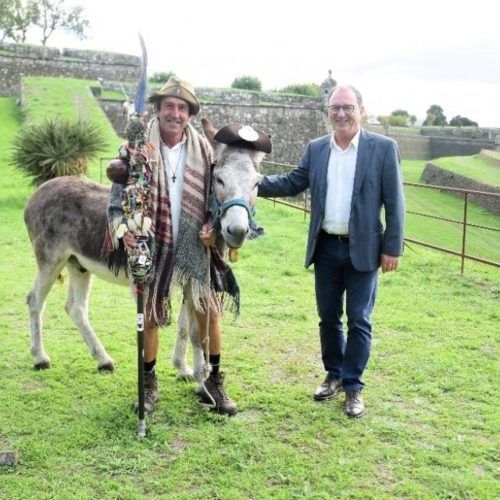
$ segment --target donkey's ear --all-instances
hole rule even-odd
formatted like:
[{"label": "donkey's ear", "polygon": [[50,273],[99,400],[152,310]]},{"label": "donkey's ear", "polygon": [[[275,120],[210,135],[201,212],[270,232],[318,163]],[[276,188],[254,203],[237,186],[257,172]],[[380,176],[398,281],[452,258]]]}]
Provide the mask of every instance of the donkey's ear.
[{"label": "donkey's ear", "polygon": [[266,153],[259,151],[248,150],[249,154],[257,168],[258,171],[260,171],[260,165],[265,156]]},{"label": "donkey's ear", "polygon": [[202,117],[201,121],[205,136],[206,136],[210,143],[214,146],[214,139],[213,139],[217,131],[217,130],[208,119]]}]

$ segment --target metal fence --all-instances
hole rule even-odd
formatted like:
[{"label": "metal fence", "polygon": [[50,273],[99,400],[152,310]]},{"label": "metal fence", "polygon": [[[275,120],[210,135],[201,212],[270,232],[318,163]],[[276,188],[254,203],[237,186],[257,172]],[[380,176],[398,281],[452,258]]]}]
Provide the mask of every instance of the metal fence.
[{"label": "metal fence", "polygon": [[[500,232],[499,228],[474,224],[468,221],[468,215],[469,195],[479,195],[500,198],[500,194],[473,190],[453,188],[442,186],[418,184],[416,183],[404,182],[404,185],[418,188],[439,190],[461,195],[463,196],[463,215],[462,220],[452,219],[438,216],[431,214],[407,210],[406,213],[423,217],[454,223],[462,226],[461,252],[444,247],[436,245],[423,241],[411,238],[405,238],[405,242],[413,243],[422,246],[460,257],[461,261],[461,273],[464,273],[465,260],[469,260],[496,267],[500,267],[500,262],[486,259],[466,253],[467,228],[471,227],[489,231]],[[310,211],[310,201],[308,191],[297,197],[284,199],[268,198],[275,204],[279,204],[303,211],[305,219]],[[294,166],[288,164],[265,161],[262,163],[264,173],[277,173],[291,170]],[[101,184],[103,179],[103,170],[104,162],[108,162],[114,158],[100,157],[100,178]]]},{"label": "metal fence", "polygon": [[[453,255],[460,257],[461,261],[461,273],[464,273],[465,260],[469,260],[496,267],[500,267],[500,262],[486,259],[466,253],[467,228],[472,227],[488,231],[500,232],[499,228],[475,224],[468,222],[468,216],[469,196],[479,195],[500,198],[500,194],[473,190],[453,188],[442,186],[418,184],[416,183],[404,182],[404,185],[418,188],[439,190],[449,192],[463,196],[463,215],[462,220],[451,219],[431,214],[407,210],[406,213],[419,216],[448,222],[462,226],[461,248],[460,252],[447,248],[411,238],[405,238],[405,242],[413,243],[419,245]],[[269,198],[275,204],[280,204],[300,210],[304,212],[304,218],[310,211],[310,202],[308,194],[306,192],[298,198],[283,200],[281,199]],[[265,173],[277,173],[283,171],[288,171],[294,167],[292,165],[270,162],[263,162],[263,166]]]}]

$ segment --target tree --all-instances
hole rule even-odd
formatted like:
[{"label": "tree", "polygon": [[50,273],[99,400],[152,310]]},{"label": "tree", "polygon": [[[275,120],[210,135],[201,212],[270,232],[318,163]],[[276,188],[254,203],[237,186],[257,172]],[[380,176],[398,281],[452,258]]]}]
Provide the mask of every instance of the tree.
[{"label": "tree", "polygon": [[2,40],[6,38],[11,39],[18,43],[25,43],[28,29],[35,24],[39,14],[38,6],[36,0],[0,0],[0,29],[2,32]]},{"label": "tree", "polygon": [[396,110],[394,110],[391,114],[391,116],[402,116],[408,118],[409,118],[409,114],[406,110],[398,109]]},{"label": "tree", "polygon": [[12,22],[11,19],[12,18],[11,5],[13,2],[10,0],[0,0],[0,41],[4,41],[5,37],[6,39],[8,35],[9,26],[10,27]]},{"label": "tree", "polygon": [[410,123],[412,126],[416,121],[417,119],[415,115],[409,115],[408,111],[399,109],[392,111],[392,112],[389,118],[389,124],[393,126],[406,126]]},{"label": "tree", "polygon": [[89,22],[83,16],[83,6],[66,7],[64,4],[66,0],[0,0],[0,28],[2,40],[7,38],[19,43],[25,43],[29,28],[38,27],[42,30],[41,45],[46,45],[48,39],[56,29],[62,29],[74,34],[81,39],[85,38]]},{"label": "tree", "polygon": [[246,76],[236,77],[231,85],[232,88],[239,89],[261,91],[262,86],[260,80],[256,77],[245,75]]},{"label": "tree", "polygon": [[430,125],[441,126],[447,125],[447,121],[442,109],[439,105],[431,105],[427,112],[426,120],[423,123],[423,125],[432,126]]},{"label": "tree", "polygon": [[46,45],[48,39],[54,31],[60,28],[74,34],[81,40],[86,37],[86,31],[90,22],[83,17],[83,7],[77,5],[69,8],[65,7],[65,0],[38,0],[39,14],[36,25],[42,29],[42,37],[41,41],[42,45]]},{"label": "tree", "polygon": [[407,120],[409,119],[405,116],[401,115],[394,115],[392,114],[388,116],[384,115],[377,116],[377,120],[385,127],[389,126],[403,127],[407,125]]},{"label": "tree", "polygon": [[477,127],[478,123],[467,118],[459,115],[454,116],[450,121],[450,125],[453,126],[457,127],[466,126],[473,126]]}]

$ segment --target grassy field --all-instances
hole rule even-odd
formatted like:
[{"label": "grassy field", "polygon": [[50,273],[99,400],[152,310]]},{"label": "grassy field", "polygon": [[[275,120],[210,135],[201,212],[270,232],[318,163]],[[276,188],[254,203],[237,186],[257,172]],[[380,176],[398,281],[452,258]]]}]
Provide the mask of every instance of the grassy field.
[{"label": "grassy field", "polygon": [[[465,276],[460,276],[458,259],[420,249],[408,249],[397,272],[380,276],[372,355],[365,377],[366,418],[356,421],[346,419],[342,411],[342,398],[319,405],[310,396],[324,376],[320,360],[312,272],[303,268],[307,222],[299,211],[271,206],[271,202],[259,199],[257,220],[266,230],[266,237],[246,243],[233,267],[242,289],[242,314],[235,323],[229,316],[224,319],[223,369],[227,375],[227,389],[242,411],[231,419],[209,413],[197,406],[192,383],[178,383],[169,361],[176,324],[162,331],[159,370],[161,400],[157,411],[148,419],[149,437],[143,441],[136,438],[136,418],[130,407],[135,395],[135,355],[134,309],[128,290],[100,282],[94,283],[90,320],[118,366],[114,374],[98,374],[95,363],[63,309],[67,284],[56,284],[49,297],[45,317],[45,346],[54,363],[51,371],[32,371],[25,299],[34,274],[34,262],[22,219],[22,209],[33,188],[7,166],[9,142],[21,123],[13,100],[0,98],[0,167],[5,176],[0,188],[2,222],[0,277],[0,450],[18,449],[21,457],[18,467],[0,467],[0,499],[60,499],[219,498],[223,499],[302,498],[403,498],[498,499],[499,400],[495,389],[499,378],[498,342],[500,270],[468,262]],[[405,176],[417,175],[422,163],[405,163]],[[410,203],[418,204],[418,193],[408,195]],[[440,229],[446,235],[450,226]]]},{"label": "grassy field", "polygon": [[[405,235],[408,237],[457,251],[461,251],[462,239],[462,225],[423,217],[419,215],[408,213],[406,219]],[[464,205],[463,200],[452,195],[429,189],[407,186],[405,192],[408,211],[422,213],[460,221],[463,220]],[[471,227],[467,227],[466,250],[467,254],[499,262],[500,258],[500,238],[498,232]],[[468,213],[468,223],[500,229],[500,218],[475,204],[469,202]],[[419,160],[406,160],[402,162],[404,179],[407,182],[418,183],[426,162]],[[477,171],[483,171],[478,163]]]},{"label": "grassy field", "polygon": [[478,155],[459,157],[445,157],[434,160],[432,160],[432,163],[447,170],[449,170],[478,181],[483,182],[496,187],[500,187],[500,166],[490,161],[479,153]]}]

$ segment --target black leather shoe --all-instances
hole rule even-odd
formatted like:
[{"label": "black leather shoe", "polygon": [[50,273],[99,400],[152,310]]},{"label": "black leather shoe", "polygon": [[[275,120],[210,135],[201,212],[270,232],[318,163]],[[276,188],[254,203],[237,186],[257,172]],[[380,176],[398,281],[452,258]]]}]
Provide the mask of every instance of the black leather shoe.
[{"label": "black leather shoe", "polygon": [[317,401],[323,401],[331,398],[338,394],[342,389],[342,380],[337,378],[335,379],[331,379],[327,376],[323,384],[318,387],[314,395],[314,399]]},{"label": "black leather shoe", "polygon": [[360,418],[363,416],[365,407],[360,391],[354,391],[352,392],[346,392],[345,411],[346,415],[350,418]]}]

